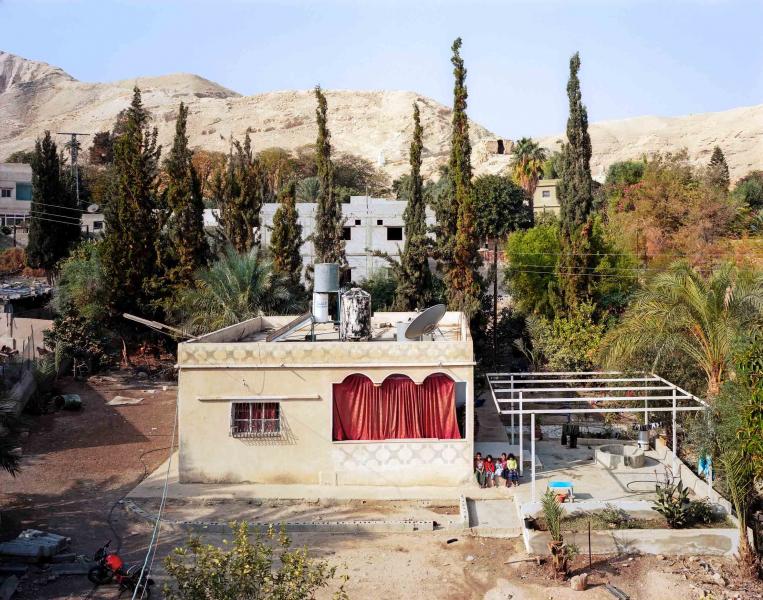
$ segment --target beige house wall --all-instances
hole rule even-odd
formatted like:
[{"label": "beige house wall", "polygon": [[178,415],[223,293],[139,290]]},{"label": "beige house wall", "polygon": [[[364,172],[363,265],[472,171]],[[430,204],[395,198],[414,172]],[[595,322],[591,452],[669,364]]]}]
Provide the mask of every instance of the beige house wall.
[{"label": "beige house wall", "polygon": [[[557,187],[560,181],[559,179],[551,179],[549,180],[540,180],[533,196],[533,211],[536,215],[547,213],[559,214],[560,208]],[[544,197],[543,193],[548,191],[548,196]]]},{"label": "beige house wall", "polygon": [[[468,328],[463,325],[461,341],[383,342],[288,342],[184,343],[179,346],[179,399],[180,482],[230,483],[237,482],[288,484],[453,485],[468,481],[472,475],[473,437],[473,353]],[[466,416],[465,438],[461,440],[394,440],[374,442],[333,442],[332,437],[332,386],[359,372],[379,385],[391,374],[405,374],[418,384],[433,373],[443,373],[465,386]],[[283,434],[277,438],[235,438],[230,435],[231,403],[246,400],[280,401]]]}]

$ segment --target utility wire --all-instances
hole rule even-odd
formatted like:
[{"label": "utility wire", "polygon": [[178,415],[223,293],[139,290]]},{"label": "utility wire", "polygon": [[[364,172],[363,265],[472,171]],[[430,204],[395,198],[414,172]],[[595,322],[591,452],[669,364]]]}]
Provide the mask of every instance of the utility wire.
[{"label": "utility wire", "polygon": [[[138,584],[135,588],[131,600],[135,600],[140,587],[141,591],[140,599],[142,600],[146,592],[148,585],[148,580],[158,546],[159,534],[161,524],[161,520],[168,492],[168,485],[171,468],[178,417],[178,410],[179,402],[176,394],[176,403],[172,434],[170,444],[170,449],[162,496],[153,532],[139,576],[138,580]],[[152,547],[153,549],[153,558],[151,558],[151,566],[146,570],[149,563],[149,559],[152,555]]]}]

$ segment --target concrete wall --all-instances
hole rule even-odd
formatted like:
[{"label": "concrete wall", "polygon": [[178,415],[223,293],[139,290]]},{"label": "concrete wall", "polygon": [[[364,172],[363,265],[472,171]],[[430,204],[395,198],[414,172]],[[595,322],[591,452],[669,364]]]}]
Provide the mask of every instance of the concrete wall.
[{"label": "concrete wall", "polygon": [[[732,556],[738,551],[739,539],[738,529],[684,529],[680,530],[668,529],[621,529],[623,530],[591,531],[591,550],[593,554],[626,554],[635,553],[677,555],[715,555]],[[528,552],[543,555],[550,554],[547,545],[551,538],[548,532],[529,531],[526,538],[528,542]],[[585,554],[588,550],[588,530],[579,532],[563,532],[564,540],[575,545]]]},{"label": "concrete wall", "polygon": [[43,347],[43,336],[44,332],[52,328],[52,320],[44,319],[22,318],[14,318],[11,313],[3,313],[0,317],[0,345],[6,345],[21,352],[24,342],[31,340],[33,347],[33,355],[36,356],[36,347]]},{"label": "concrete wall", "polygon": [[[473,440],[473,358],[471,340],[468,334],[459,341],[438,341],[401,344],[394,342],[293,342],[185,343],[179,345],[179,465],[181,482],[244,482],[286,484],[451,485],[471,480],[472,472]],[[429,374],[442,373],[466,385],[466,434],[464,440],[391,440],[375,442],[333,442],[332,437],[332,385],[355,373],[365,374],[377,385],[392,374],[403,374],[420,384]],[[258,399],[280,401],[283,434],[276,438],[241,439],[230,436],[231,403],[237,401]]]}]

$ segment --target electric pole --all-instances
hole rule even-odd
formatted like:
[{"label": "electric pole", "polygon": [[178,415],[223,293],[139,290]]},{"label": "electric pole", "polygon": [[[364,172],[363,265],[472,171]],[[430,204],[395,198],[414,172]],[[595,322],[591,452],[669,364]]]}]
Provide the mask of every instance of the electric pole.
[{"label": "electric pole", "polygon": [[80,200],[79,193],[78,158],[79,144],[77,137],[80,136],[87,136],[92,135],[87,133],[69,132],[58,132],[57,135],[63,135],[70,136],[69,148],[70,152],[70,157],[72,177],[74,178],[75,184],[77,204],[79,208],[79,205]]}]

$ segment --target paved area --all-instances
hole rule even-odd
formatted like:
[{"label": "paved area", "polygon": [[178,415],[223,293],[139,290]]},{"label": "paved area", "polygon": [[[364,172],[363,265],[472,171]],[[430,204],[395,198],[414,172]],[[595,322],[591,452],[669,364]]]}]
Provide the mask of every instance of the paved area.
[{"label": "paved area", "polygon": [[[573,483],[575,498],[579,500],[596,500],[603,501],[626,500],[649,500],[654,498],[655,482],[664,480],[666,467],[658,458],[654,451],[647,452],[645,465],[640,468],[623,467],[612,469],[606,469],[594,461],[594,446],[580,446],[574,450],[561,446],[559,440],[536,441],[536,451],[542,464],[536,471],[536,494],[538,498],[546,491],[548,482],[554,480],[569,481]],[[516,489],[517,500],[523,503],[531,500],[531,473],[529,468],[525,468],[522,485]]]},{"label": "paved area", "polygon": [[[399,501],[403,500],[442,501],[457,502],[460,496],[483,498],[501,498],[510,497],[513,493],[513,489],[501,488],[480,489],[475,483],[462,486],[418,486],[414,487],[370,486],[297,485],[293,484],[281,485],[237,483],[233,484],[182,484],[178,482],[177,453],[171,459],[168,487],[168,497],[175,499],[226,499],[230,500],[271,499],[316,501],[329,499],[337,501],[368,500]],[[130,492],[128,498],[159,498],[162,494],[168,465],[166,461]]]}]

